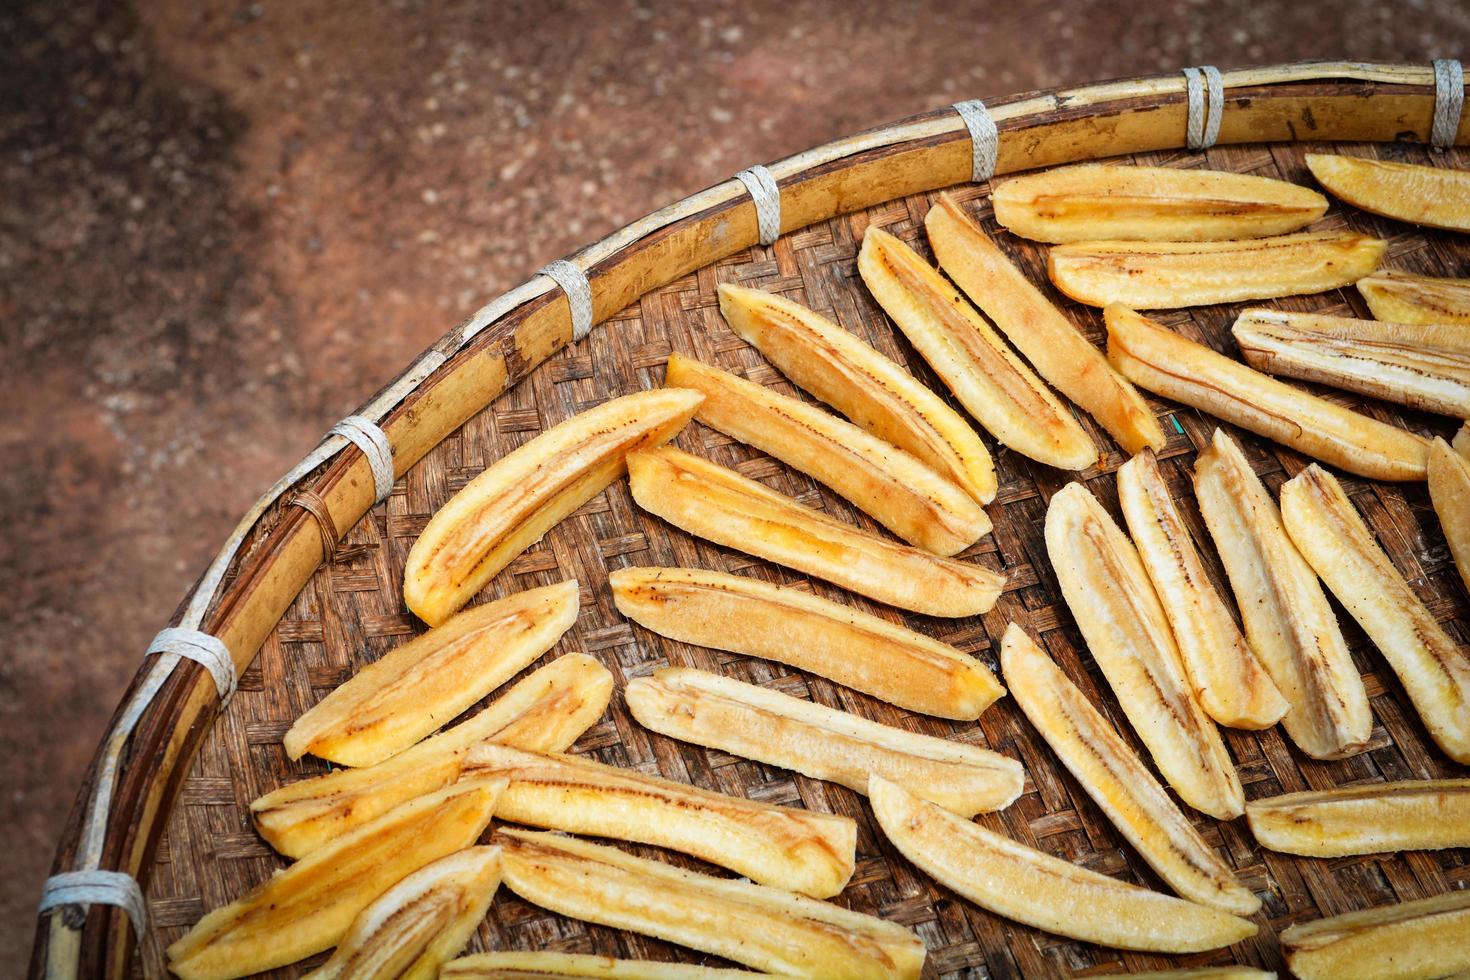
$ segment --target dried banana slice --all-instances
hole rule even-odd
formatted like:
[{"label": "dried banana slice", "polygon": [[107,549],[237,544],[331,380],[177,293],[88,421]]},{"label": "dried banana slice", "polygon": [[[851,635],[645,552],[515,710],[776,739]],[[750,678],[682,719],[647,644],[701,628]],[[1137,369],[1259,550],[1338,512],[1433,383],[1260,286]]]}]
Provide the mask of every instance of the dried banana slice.
[{"label": "dried banana slice", "polygon": [[1329,203],[1322,194],[1290,182],[1251,175],[1208,170],[1090,164],[1053,169],[1005,181],[991,194],[996,220],[1013,233],[1032,240],[1053,243],[1110,240],[1191,241],[1242,239],[1281,235],[1296,231],[1323,216]]},{"label": "dried banana slice", "polygon": [[814,312],[777,295],[726,283],[718,286],[721,313],[737,335],[754,346],[796,384],[839,411],[867,432],[911,454],[931,469],[955,483],[982,505],[991,502],[998,487],[992,459],[978,435],[956,411],[899,365],[846,330]]},{"label": "dried banana slice", "polygon": [[1277,973],[1252,967],[1236,965],[1218,966],[1111,975],[1109,980],[1276,980]]},{"label": "dried banana slice", "polygon": [[1334,196],[1362,210],[1422,226],[1470,232],[1470,171],[1327,154],[1306,154],[1305,163],[1318,182]]},{"label": "dried banana slice", "polygon": [[1009,806],[1022,792],[1025,776],[1018,761],[968,744],[912,733],[761,687],[706,672],[683,668],[661,668],[651,676],[632,679],[625,689],[629,711],[642,725],[667,736],[840,784],[865,794],[869,773],[877,773],[964,817]]},{"label": "dried banana slice", "polygon": [[1093,872],[1015,842],[924,800],[875,775],[868,788],[875,815],[886,836],[906,858],[944,885],[993,913],[1055,934],[1115,948],[1172,953],[1194,952],[1226,946],[1255,934],[1258,928],[1251,922],[1222,911],[1149,890]]},{"label": "dried banana slice", "polygon": [[600,978],[604,980],[750,980],[763,975],[741,970],[710,967],[684,963],[638,960],[621,960],[598,955],[539,951],[499,951],[465,956],[446,964],[439,973],[441,980],[570,980],[574,978]]},{"label": "dried banana slice", "polygon": [[896,924],[775,888],[685,871],[612,848],[552,833],[500,829],[495,840],[503,846],[503,883],[528,901],[564,915],[649,936],[719,956],[771,973],[830,978],[918,978],[927,954],[917,935]]},{"label": "dried banana slice", "polygon": [[1394,270],[1382,270],[1359,280],[1355,286],[1366,302],[1374,318],[1393,323],[1470,325],[1470,279],[1441,278],[1415,275]]},{"label": "dried banana slice", "polygon": [[1209,448],[1198,455],[1195,465],[1195,488],[1200,510],[1223,562],[1243,618],[1248,642],[1291,707],[1283,719],[1284,729],[1303,751],[1317,759],[1343,758],[1364,751],[1373,724],[1365,689],[1317,577],[1289,538],[1276,505],[1235,442],[1217,429]]},{"label": "dried banana slice", "polygon": [[1085,486],[1073,482],[1053,496],[1046,515],[1045,541],[1064,597],[1088,645],[1130,721],[1163,776],[1187,804],[1220,819],[1231,819],[1243,813],[1244,793],[1219,732],[1195,699],[1167,619],[1134,547]]},{"label": "dried banana slice", "polygon": [[[867,230],[859,258],[859,270],[871,292],[934,371],[942,378],[973,418],[1009,448],[1044,463],[1066,469],[1083,469],[1096,462],[1097,449],[1069,409],[1007,345],[988,322],[934,269],[898,239],[876,227]],[[946,234],[945,225],[930,217],[931,237]]]},{"label": "dried banana slice", "polygon": [[701,422],[776,458],[826,484],[908,543],[945,557],[962,551],[992,529],[984,509],[962,489],[914,457],[846,421],[805,402],[778,393],[730,373],[675,353],[668,358],[667,383],[699,391],[706,396],[696,415]]},{"label": "dried banana slice", "polygon": [[1385,554],[1334,476],[1313,464],[1282,486],[1281,510],[1285,526],[1297,548],[1376,645],[1397,674],[1434,741],[1455,761],[1470,765],[1470,660],[1430,613]]},{"label": "dried banana slice", "polygon": [[296,759],[307,753],[347,766],[366,766],[378,763],[424,738],[551,649],[576,620],[579,604],[577,581],[569,581],[524,591],[458,614],[453,619],[402,645],[360,671],[299,718],[282,739],[289,758]]},{"label": "dried banana slice", "polygon": [[500,882],[500,849],[495,846],[471,847],[429,864],[393,886],[360,912],[328,961],[303,980],[371,980],[390,977],[399,980],[436,980],[442,964],[461,951],[485,916]]},{"label": "dried banana slice", "polygon": [[1048,254],[1048,275],[1059,290],[1078,302],[1101,308],[1115,303],[1137,309],[1169,309],[1318,293],[1346,286],[1373,272],[1382,260],[1387,243],[1382,240],[1344,232],[1316,232],[1242,241],[1137,243],[1122,241],[1103,241],[1057,245]]},{"label": "dried banana slice", "polygon": [[265,881],[241,898],[204,916],[190,931],[166,949],[172,971],[184,980],[226,980],[288,964],[338,944],[359,913],[391,886],[428,863],[472,845],[488,824],[505,780],[465,782],[413,800],[340,837]]},{"label": "dried banana slice", "polygon": [[1470,846],[1470,779],[1441,780],[1415,780],[1339,787],[1330,790],[1293,793],[1249,802],[1246,809],[1248,823],[1259,844],[1271,850],[1305,856],[1329,857]]},{"label": "dried banana slice", "polygon": [[1280,934],[1291,971],[1302,980],[1431,980],[1463,976],[1470,966],[1470,888],[1434,897],[1350,913],[1289,927]]},{"label": "dried banana slice", "polygon": [[773,805],[714,792],[569,755],[532,753],[485,741],[470,750],[465,763],[466,778],[506,777],[510,783],[497,804],[497,817],[529,826],[639,842],[677,850],[733,870],[759,883],[824,898],[839,893],[853,874],[857,825],[847,817]]},{"label": "dried banana slice", "polygon": [[257,798],[250,807],[258,832],[279,852],[293,858],[302,857],[336,837],[413,798],[446,786],[458,780],[466,751],[480,741],[490,740],[530,751],[563,752],[605,712],[613,687],[612,674],[596,660],[583,654],[568,654],[533,672],[469,720],[377,764],[356,769],[342,769],[293,783]]},{"label": "dried banana slice", "polygon": [[608,579],[619,611],[649,629],[679,641],[769,659],[807,670],[907,709],[953,719],[974,719],[1006,692],[983,662],[942,642],[871,615],[797,589],[778,587],[755,579],[699,569],[665,568],[630,568],[612,572]]},{"label": "dried banana slice", "polygon": [[1173,631],[1189,681],[1201,706],[1219,725],[1256,730],[1267,728],[1279,721],[1289,706],[1245,641],[1222,600],[1209,581],[1204,565],[1163,479],[1152,451],[1144,450],[1116,471],[1119,499],[1128,528]]},{"label": "dried banana slice", "polygon": [[1108,366],[1102,353],[1038,290],[952,197],[942,194],[938,204],[928,212],[925,221],[929,241],[942,268],[1051,384],[1094,417],[1128,453],[1145,447],[1162,448],[1165,437],[1155,415],[1137,390]]},{"label": "dried banana slice", "polygon": [[647,511],[688,532],[727,547],[793,568],[890,605],[933,616],[962,617],[990,611],[1000,595],[1006,577],[981,566],[933,555],[852,527],[719,465],[668,446],[629,457],[630,486],[636,503]]},{"label": "dried banana slice", "polygon": [[1243,312],[1231,330],[1250,366],[1271,374],[1317,382],[1431,412],[1463,418],[1470,416],[1470,331],[1453,324],[1399,324],[1349,318],[1256,309]]},{"label": "dried banana slice", "polygon": [[627,453],[668,441],[690,420],[703,397],[696,392],[666,388],[640,392],[611,400],[558,424],[492,464],[436,512],[410,551],[405,568],[404,601],[410,609],[432,627],[441,624],[528,547],[624,473]]},{"label": "dried banana slice", "polygon": [[1470,461],[1437,436],[1430,447],[1428,469],[1428,485],[1431,501],[1444,533],[1457,569],[1467,589],[1470,589]]},{"label": "dried banana slice", "polygon": [[1358,475],[1376,479],[1405,481],[1425,479],[1428,443],[1423,437],[1355,412],[1265,375],[1185,338],[1126,307],[1110,306],[1105,313],[1109,334],[1109,358],[1120,371],[1146,389],[1189,405],[1315,458]]}]

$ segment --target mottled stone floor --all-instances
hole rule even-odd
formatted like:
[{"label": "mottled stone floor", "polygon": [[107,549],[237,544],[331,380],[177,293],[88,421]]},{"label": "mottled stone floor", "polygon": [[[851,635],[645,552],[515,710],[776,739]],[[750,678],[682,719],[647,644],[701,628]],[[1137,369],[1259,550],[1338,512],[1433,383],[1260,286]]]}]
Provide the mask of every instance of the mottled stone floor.
[{"label": "mottled stone floor", "polygon": [[429,2],[77,2],[0,4],[0,375],[6,389],[0,493],[6,532],[0,551],[0,824],[7,836],[0,888],[0,962],[19,962],[30,945],[32,908],[59,828],[104,723],[151,637],[247,503],[339,419],[449,325],[547,262],[649,210],[743,168],[894,117],[953,101],[1211,62],[1224,67],[1314,57],[1414,60],[1470,54],[1470,8],[1456,0],[1115,4],[1078,0],[902,4],[749,0],[681,4]]}]

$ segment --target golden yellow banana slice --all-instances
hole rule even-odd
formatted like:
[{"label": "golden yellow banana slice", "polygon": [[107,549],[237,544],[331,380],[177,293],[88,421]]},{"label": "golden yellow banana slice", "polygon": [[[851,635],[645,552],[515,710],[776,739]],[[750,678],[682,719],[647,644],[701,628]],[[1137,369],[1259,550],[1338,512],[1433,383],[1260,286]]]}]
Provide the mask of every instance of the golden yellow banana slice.
[{"label": "golden yellow banana slice", "polygon": [[1463,977],[1470,968],[1470,888],[1443,895],[1341,915],[1289,927],[1280,934],[1291,971],[1302,980],[1428,980]]},{"label": "golden yellow banana slice", "polygon": [[1216,429],[1210,448],[1198,455],[1195,465],[1195,490],[1200,510],[1224,565],[1241,612],[1248,642],[1291,707],[1282,721],[1286,732],[1304,752],[1317,759],[1341,758],[1363,752],[1371,732],[1372,719],[1365,689],[1316,575],[1289,538],[1276,505],[1235,441]]},{"label": "golden yellow banana slice", "polygon": [[615,398],[553,427],[492,464],[436,512],[409,552],[405,571],[404,598],[408,608],[432,627],[441,624],[528,547],[624,473],[627,453],[670,440],[690,420],[703,397],[698,392],[665,388]]},{"label": "golden yellow banana slice", "polygon": [[1276,980],[1277,973],[1252,967],[1236,965],[1217,966],[1110,975],[1111,980]]},{"label": "golden yellow banana slice", "polygon": [[629,457],[630,488],[639,507],[698,537],[801,571],[889,605],[934,616],[961,617],[986,612],[996,604],[1006,577],[980,566],[908,547],[836,520],[726,468],[669,446]]},{"label": "golden yellow banana slice", "polygon": [[1005,181],[991,194],[996,220],[1014,234],[1037,241],[1056,243],[1108,240],[1192,241],[1241,239],[1280,235],[1299,230],[1325,214],[1328,199],[1311,189],[1280,180],[1230,172],[1162,167],[1088,164],[1047,170]]},{"label": "golden yellow banana slice", "polygon": [[1115,948],[1172,953],[1195,952],[1229,945],[1255,934],[1258,928],[1251,922],[1222,911],[1149,890],[1099,874],[1025,846],[919,798],[891,782],[874,775],[868,788],[875,815],[886,836],[906,858],[944,885],[990,912],[1055,934]]},{"label": "golden yellow banana slice", "polygon": [[1470,279],[1442,278],[1416,275],[1395,270],[1382,270],[1359,280],[1355,286],[1366,302],[1374,318],[1391,323],[1470,325]]},{"label": "golden yellow banana slice", "polygon": [[1048,254],[1048,273],[1054,285],[1073,300],[1102,308],[1115,303],[1137,309],[1171,309],[1317,293],[1346,286],[1375,271],[1388,245],[1382,240],[1345,232],[1304,233],[1245,241],[1140,243],[1121,241],[1103,241],[1055,245]]},{"label": "golden yellow banana slice", "polygon": [[1251,831],[1262,846],[1275,851],[1314,857],[1329,857],[1470,846],[1470,779],[1416,780],[1347,786],[1324,791],[1299,792],[1248,802],[1246,814]]},{"label": "golden yellow banana slice", "polygon": [[807,670],[907,709],[953,719],[974,719],[1006,692],[983,662],[939,641],[880,618],[797,589],[779,587],[755,579],[699,569],[667,568],[628,568],[610,573],[609,581],[619,612],[648,628],[679,641],[769,659]]},{"label": "golden yellow banana slice", "polygon": [[1285,526],[1297,548],[1376,645],[1397,674],[1432,738],[1455,761],[1470,765],[1470,659],[1439,624],[1385,554],[1334,476],[1313,464],[1282,486],[1281,509]]},{"label": "golden yellow banana slice", "polygon": [[972,417],[1007,447],[1046,464],[1068,469],[1083,469],[1096,461],[1096,448],[1069,408],[1045,385],[952,285],[901,241],[878,228],[867,230],[859,258],[859,270],[871,292],[930,366],[944,381]]},{"label": "golden yellow banana slice", "polygon": [[735,333],[758,350],[796,384],[839,411],[870,434],[903,450],[960,487],[980,504],[990,503],[997,491],[994,463],[979,436],[957,412],[905,370],[848,331],[805,307],[773,294],[726,283],[719,286],[719,301],[724,317]]},{"label": "golden yellow banana slice", "polygon": [[1403,324],[1260,309],[1244,311],[1236,320],[1232,332],[1248,364],[1270,374],[1312,381],[1432,412],[1463,418],[1470,415],[1470,331],[1453,324]]},{"label": "golden yellow banana slice", "polygon": [[500,951],[465,956],[446,964],[439,973],[440,980],[573,980],[577,978],[598,978],[602,980],[750,980],[763,975],[745,971],[663,961],[621,960],[598,955],[541,951]]},{"label": "golden yellow banana slice", "polygon": [[466,778],[506,777],[510,783],[497,804],[497,817],[529,826],[639,842],[676,850],[731,869],[759,883],[824,898],[839,894],[853,873],[857,825],[848,817],[768,804],[705,790],[570,755],[532,753],[485,741],[470,750],[465,765]]},{"label": "golden yellow banana slice", "polygon": [[441,975],[440,966],[461,951],[485,916],[500,882],[500,849],[495,846],[470,847],[433,862],[394,885],[360,912],[328,961],[303,980],[370,980],[389,977],[399,980],[434,980]]},{"label": "golden yellow banana slice", "polygon": [[667,383],[699,391],[706,396],[696,415],[700,421],[774,457],[826,484],[908,543],[945,557],[960,552],[991,530],[991,522],[981,506],[962,489],[914,457],[855,426],[812,405],[778,393],[730,373],[675,353],[668,358]]},{"label": "golden yellow banana slice", "polygon": [[1434,167],[1329,154],[1306,154],[1305,163],[1319,183],[1334,196],[1362,210],[1418,225],[1460,231],[1470,231],[1470,172],[1443,167]]},{"label": "golden yellow banana slice", "polygon": [[1244,812],[1243,790],[1218,730],[1196,701],[1166,617],[1135,548],[1084,486],[1073,482],[1053,496],[1046,515],[1045,541],[1064,597],[1088,645],[1130,721],[1163,776],[1187,804],[1220,819],[1232,819]]},{"label": "golden yellow banana slice", "polygon": [[1169,886],[1185,899],[1238,915],[1254,915],[1261,903],[1206,842],[1130,748],[1070,680],[1018,625],[1011,623],[1003,636],[1001,657],[1004,674],[1026,716],[1109,819]]},{"label": "golden yellow banana slice", "polygon": [[909,732],[758,686],[690,668],[662,668],[649,677],[633,678],[625,688],[629,711],[644,726],[668,736],[840,784],[865,794],[869,773],[877,773],[964,817],[1009,806],[1022,792],[1025,777],[1021,765],[1014,759],[971,745]]},{"label": "golden yellow banana slice", "polygon": [[1470,589],[1470,461],[1437,436],[1430,447],[1428,469],[1428,486],[1432,505],[1439,520],[1457,569],[1467,589]]},{"label": "golden yellow banana slice", "polygon": [[829,978],[918,978],[927,953],[919,937],[897,924],[786,891],[733,879],[711,877],[631,855],[617,849],[551,833],[500,829],[494,839],[504,847],[503,876],[505,885],[527,901],[571,917],[662,939],[772,973]]},{"label": "golden yellow banana slice", "polygon": [[342,769],[296,782],[259,797],[250,806],[257,830],[280,854],[299,859],[332,839],[413,798],[446,786],[458,780],[468,748],[487,739],[529,751],[560,752],[566,749],[605,712],[614,685],[611,673],[596,660],[583,654],[568,654],[533,672],[472,718],[377,764],[356,769]]},{"label": "golden yellow banana slice", "polygon": [[283,966],[338,944],[360,912],[389,888],[424,865],[472,845],[489,822],[505,780],[464,782],[410,801],[326,845],[272,877],[236,901],[207,914],[190,931],[167,948],[170,970],[184,980],[226,980]]},{"label": "golden yellow banana slice", "polygon": [[575,621],[579,605],[577,581],[570,581],[528,590],[458,614],[453,619],[402,645],[360,671],[299,718],[286,733],[282,742],[290,759],[309,753],[349,767],[376,764],[423,739],[552,648]]},{"label": "golden yellow banana slice", "polygon": [[1137,390],[1108,366],[1102,353],[1045,297],[951,196],[943,195],[924,219],[928,236],[941,267],[1053,386],[1092,415],[1128,453],[1147,447],[1162,448],[1165,438],[1156,417]]},{"label": "golden yellow banana slice", "polygon": [[1108,357],[1121,372],[1146,389],[1198,409],[1349,472],[1374,479],[1404,481],[1425,479],[1428,443],[1423,437],[1357,413],[1265,375],[1188,339],[1123,306],[1114,305],[1105,311],[1109,335]]}]

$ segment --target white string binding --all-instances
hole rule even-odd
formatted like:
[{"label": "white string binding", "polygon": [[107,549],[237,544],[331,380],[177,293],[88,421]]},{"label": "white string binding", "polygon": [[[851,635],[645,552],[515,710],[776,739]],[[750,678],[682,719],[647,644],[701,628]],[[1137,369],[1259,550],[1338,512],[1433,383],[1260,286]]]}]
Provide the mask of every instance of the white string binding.
[{"label": "white string binding", "polygon": [[44,884],[39,906],[38,914],[43,916],[54,909],[95,904],[104,904],[124,908],[137,936],[146,935],[147,919],[147,906],[141,889],[135,879],[123,872],[96,870],[86,870],[60,873],[49,878]]},{"label": "white string binding", "polygon": [[238,678],[233,658],[224,643],[216,637],[198,630],[170,627],[160,631],[150,644],[145,655],[150,655],[162,653],[191,660],[204,666],[214,680],[220,697],[222,709],[229,701],[237,688]]},{"label": "white string binding", "polygon": [[1187,107],[1188,111],[1186,135],[1188,148],[1195,150],[1205,150],[1213,146],[1218,138],[1224,102],[1223,85],[1220,72],[1214,66],[1202,66],[1182,69],[1186,80]]},{"label": "white string binding", "polygon": [[998,149],[998,129],[988,109],[980,99],[957,102],[952,106],[960,116],[969,132],[972,144],[972,182],[987,182],[995,173]]},{"label": "white string binding", "polygon": [[1453,59],[1438,59],[1433,62],[1435,85],[1435,98],[1431,137],[1431,145],[1438,150],[1452,147],[1458,130],[1464,103],[1464,74],[1460,61]]},{"label": "white string binding", "polygon": [[781,202],[778,184],[769,169],[761,165],[756,165],[736,174],[735,178],[744,185],[755,206],[757,214],[759,241],[764,246],[770,246],[779,238],[781,227]]},{"label": "white string binding", "polygon": [[375,492],[375,504],[381,504],[391,494],[395,481],[395,474],[391,444],[382,429],[373,421],[358,415],[350,415],[332,427],[327,436],[339,435],[347,439],[360,449],[368,461],[374,478]]},{"label": "white string binding", "polygon": [[578,266],[564,259],[558,259],[539,270],[539,274],[546,276],[555,282],[566,295],[570,309],[574,343],[587,336],[593,325],[593,300],[590,284],[586,275]]}]

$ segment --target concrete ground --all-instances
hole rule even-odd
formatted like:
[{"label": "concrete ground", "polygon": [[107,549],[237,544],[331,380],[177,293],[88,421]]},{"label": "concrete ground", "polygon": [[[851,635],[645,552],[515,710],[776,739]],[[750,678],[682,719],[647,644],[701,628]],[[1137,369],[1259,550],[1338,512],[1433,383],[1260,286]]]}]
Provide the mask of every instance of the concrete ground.
[{"label": "concrete ground", "polygon": [[0,824],[7,832],[0,878],[0,963],[20,963],[30,942],[34,901],[83,769],[143,649],[244,507],[336,421],[454,322],[547,262],[647,211],[743,168],[891,118],[953,101],[1211,62],[1224,67],[1328,56],[1411,61],[1470,54],[1470,9],[1457,0],[1293,2],[1218,0],[1142,6],[1073,0],[915,4],[748,0],[660,6],[615,0],[568,3],[345,1],[11,2],[0,13],[0,362],[6,391],[0,494],[6,532],[0,551]]}]

